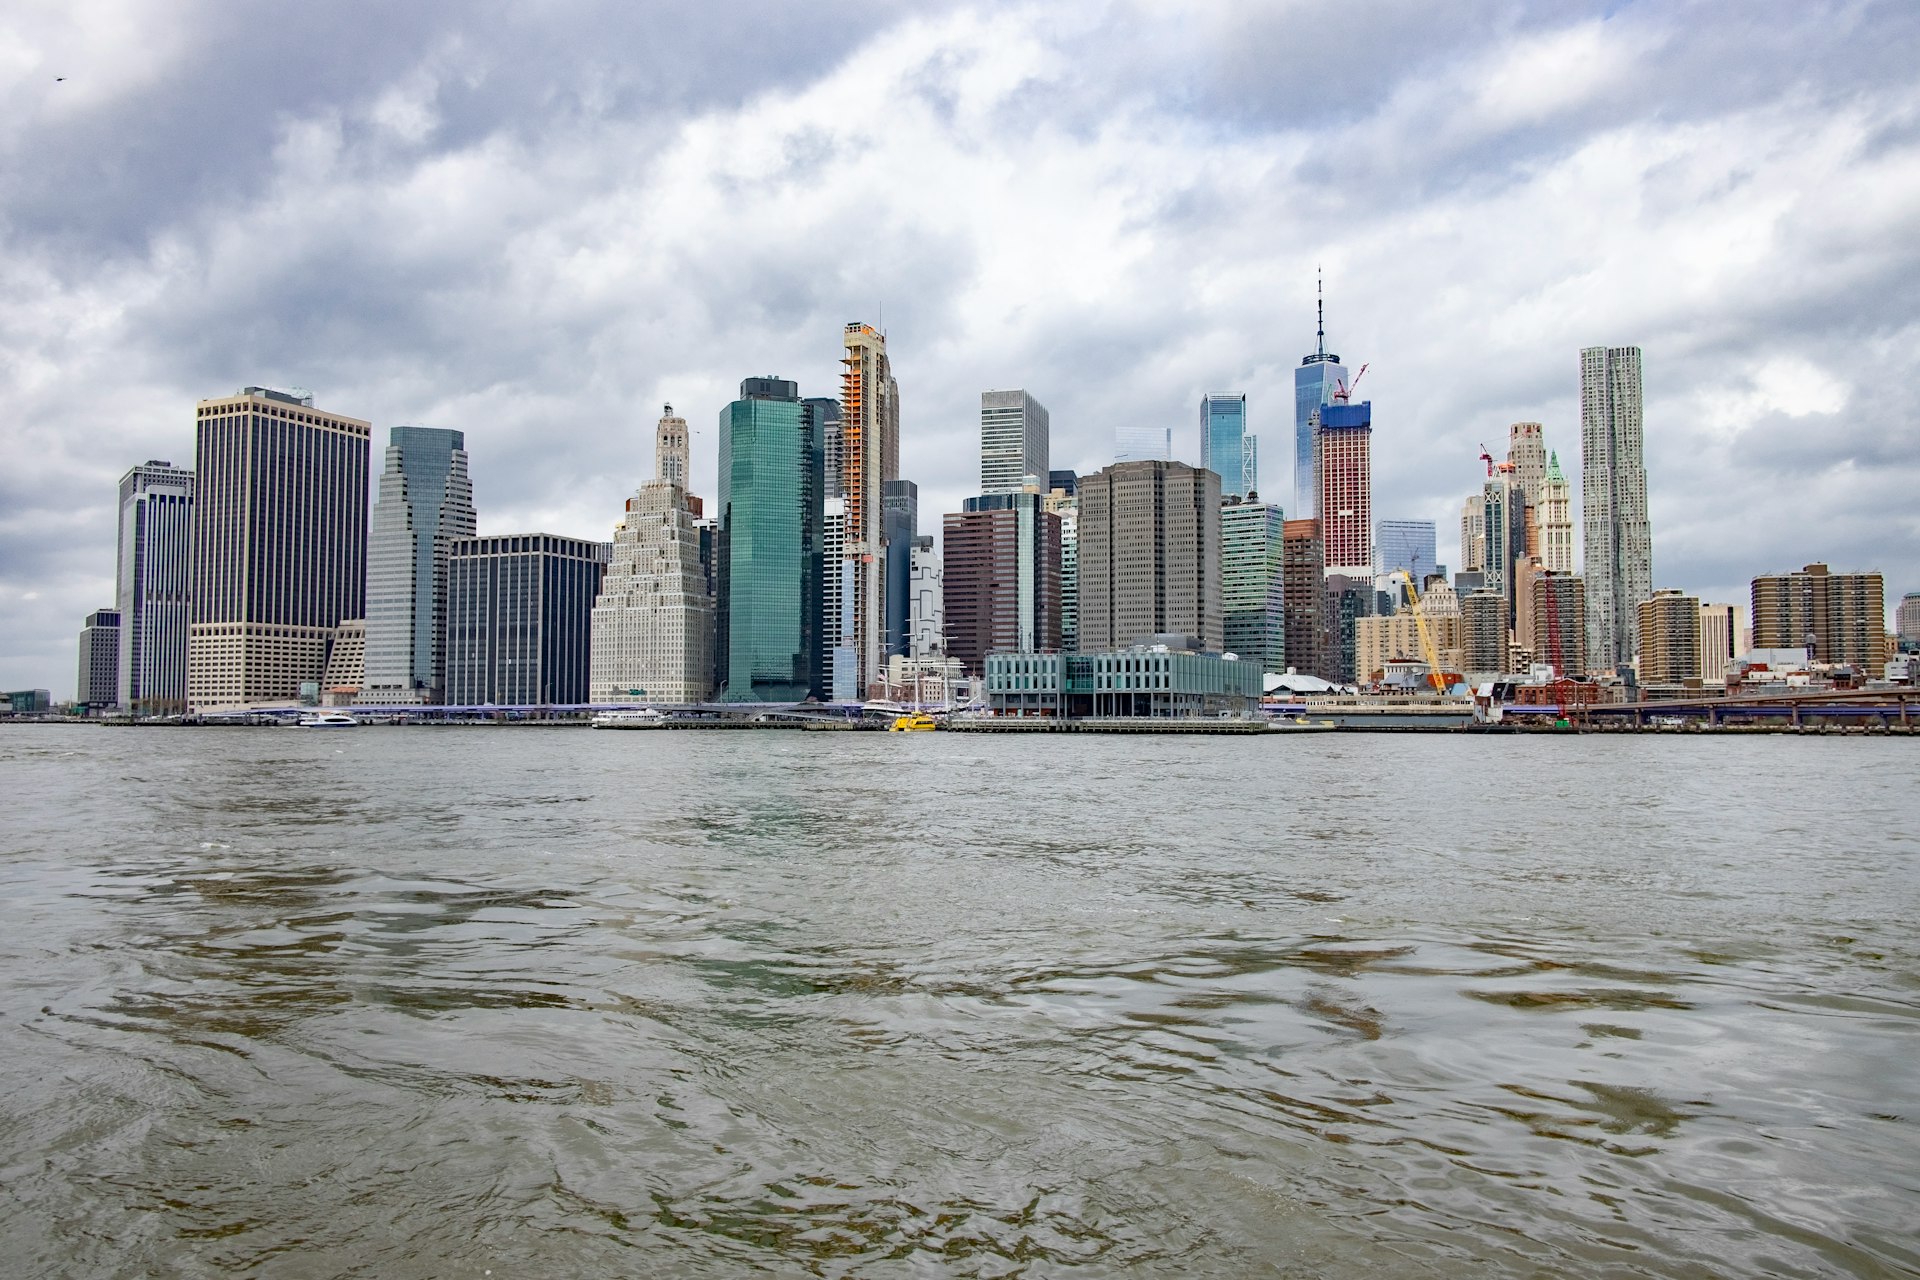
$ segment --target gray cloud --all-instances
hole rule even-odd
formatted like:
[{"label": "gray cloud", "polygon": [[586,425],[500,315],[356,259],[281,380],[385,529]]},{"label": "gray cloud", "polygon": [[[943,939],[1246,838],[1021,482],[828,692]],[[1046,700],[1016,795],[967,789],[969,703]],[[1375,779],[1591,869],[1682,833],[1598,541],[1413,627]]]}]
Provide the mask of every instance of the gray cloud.
[{"label": "gray cloud", "polygon": [[0,96],[0,428],[0,684],[71,691],[78,624],[111,596],[114,478],[145,457],[191,458],[192,401],[249,382],[313,387],[324,405],[388,426],[419,421],[467,430],[483,527],[602,535],[651,461],[651,420],[670,399],[696,429],[695,486],[713,493],[713,419],[743,375],[776,372],[834,394],[842,322],[885,317],[904,394],[903,461],[929,529],[975,485],[977,392],[1024,384],[1053,410],[1056,465],[1101,466],[1121,425],[1169,424],[1190,456],[1202,393],[1248,392],[1268,497],[1289,492],[1291,370],[1312,341],[1312,272],[1327,267],[1330,336],[1376,403],[1376,511],[1437,519],[1448,560],[1459,505],[1511,420],[1541,419],[1565,466],[1578,468],[1577,348],[1602,342],[1644,347],[1657,582],[1740,600],[1751,574],[1816,560],[1886,570],[1891,594],[1915,588],[1920,438],[1903,409],[1920,391],[1911,300],[1920,281],[1920,12],[1900,4],[1546,5],[1285,5],[920,8],[876,25],[870,8],[732,4],[694,18],[658,5],[329,5],[281,12],[268,30],[221,3],[89,22],[50,11],[13,31],[28,56]]}]

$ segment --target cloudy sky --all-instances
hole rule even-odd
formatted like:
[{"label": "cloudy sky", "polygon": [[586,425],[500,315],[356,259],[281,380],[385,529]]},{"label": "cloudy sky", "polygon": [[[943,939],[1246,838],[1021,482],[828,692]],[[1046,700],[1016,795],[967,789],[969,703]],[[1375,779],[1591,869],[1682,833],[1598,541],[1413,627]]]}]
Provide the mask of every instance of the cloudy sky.
[{"label": "cloudy sky", "polygon": [[1201,394],[1247,392],[1269,498],[1289,492],[1290,371],[1312,346],[1314,268],[1325,267],[1330,347],[1372,369],[1376,515],[1439,520],[1442,559],[1456,558],[1458,506],[1513,420],[1540,419],[1569,471],[1578,470],[1577,350],[1593,344],[1642,346],[1656,583],[1744,601],[1750,576],[1818,560],[1886,572],[1890,603],[1920,579],[1920,6],[1888,3],[1273,3],[953,5],[736,0],[706,7],[622,2],[246,4],[12,0],[0,20],[0,686],[72,693],[81,617],[113,600],[116,477],[148,457],[191,464],[193,401],[250,384],[312,388],[320,406],[372,420],[464,429],[485,533],[538,530],[605,538],[627,492],[650,472],[652,424],[668,400],[696,427],[695,489],[714,493],[715,416],[744,376],[773,372],[835,395],[842,323],[885,320],[903,401],[902,469],[920,485],[923,530],[976,487],[978,392],[1023,385],[1051,408],[1054,464],[1089,471],[1109,461],[1117,428],[1171,424],[1178,455],[1196,457]]}]

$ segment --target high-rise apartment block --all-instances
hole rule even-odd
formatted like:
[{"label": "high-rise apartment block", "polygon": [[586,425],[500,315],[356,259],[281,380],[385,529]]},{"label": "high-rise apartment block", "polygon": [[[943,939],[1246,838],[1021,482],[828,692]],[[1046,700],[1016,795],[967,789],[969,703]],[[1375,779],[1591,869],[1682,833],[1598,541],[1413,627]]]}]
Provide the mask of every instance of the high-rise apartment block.
[{"label": "high-rise apartment block", "polygon": [[1753,643],[1754,649],[1806,647],[1813,661],[1854,666],[1872,679],[1884,675],[1884,584],[1880,573],[1832,573],[1824,563],[1807,564],[1801,571],[1753,578],[1751,588]]},{"label": "high-rise apartment block", "polygon": [[943,517],[943,584],[947,655],[961,662],[970,676],[983,672],[986,655],[995,652],[1055,652],[1060,648],[1059,519],[1045,510],[1042,494],[1032,492],[986,495],[965,500],[962,512]]},{"label": "high-rise apartment block", "polygon": [[1520,637],[1530,648],[1535,662],[1549,665],[1557,678],[1580,678],[1586,674],[1586,636],[1584,584],[1580,577],[1548,569],[1531,575],[1527,588],[1530,600],[1528,632]]},{"label": "high-rise apartment block", "polygon": [[117,611],[121,618],[115,704],[133,715],[180,714],[186,707],[188,634],[192,582],[193,473],[160,460],[131,468],[119,481]]},{"label": "high-rise apartment block", "polygon": [[1283,561],[1285,628],[1285,652],[1289,667],[1296,672],[1311,674],[1318,670],[1321,618],[1324,608],[1324,563],[1318,519],[1291,519],[1283,523]]},{"label": "high-rise apartment block", "polygon": [[883,513],[883,482],[898,478],[899,426],[899,396],[883,334],[871,326],[856,322],[845,325],[841,407],[842,485],[847,505],[842,557],[853,565],[851,608],[852,632],[838,638],[837,645],[852,647],[856,665],[851,675],[863,698],[882,676],[885,665],[885,574],[887,565]]},{"label": "high-rise apartment block", "polygon": [[589,699],[596,703],[634,700],[671,703],[705,702],[712,693],[715,631],[714,606],[700,558],[700,539],[685,489],[664,475],[685,473],[684,463],[669,455],[657,458],[658,473],[627,501],[624,515],[616,526],[610,561],[591,612]]},{"label": "high-rise apartment block", "polygon": [[1638,605],[1652,594],[1651,543],[1644,464],[1642,359],[1639,347],[1593,347],[1580,352],[1583,450],[1582,497],[1589,664],[1596,671],[1629,667],[1637,652],[1636,624]]},{"label": "high-rise apartment block", "polygon": [[95,711],[115,706],[119,688],[118,667],[121,644],[121,615],[117,610],[101,609],[87,615],[80,636],[78,656],[78,673],[76,699]]},{"label": "high-rise apartment block", "polygon": [[576,705],[588,702],[591,662],[591,616],[611,553],[609,544],[539,533],[523,535],[455,539],[448,550],[447,701],[455,705],[538,706]]},{"label": "high-rise apartment block", "polygon": [[1328,572],[1372,580],[1374,572],[1372,533],[1370,445],[1371,441],[1371,402],[1352,404],[1337,401],[1317,409],[1316,468],[1321,483],[1317,510]]},{"label": "high-rise apartment block", "polygon": [[[1427,658],[1420,634],[1419,621],[1409,609],[1389,615],[1363,617],[1356,620],[1356,648],[1355,675],[1360,683],[1370,683],[1384,677],[1389,662],[1426,662]],[[1451,590],[1442,586],[1438,590],[1445,593],[1445,607],[1433,608],[1424,598],[1422,612],[1428,637],[1433,643],[1442,665],[1443,678],[1448,672],[1448,656],[1458,651],[1460,620],[1457,602],[1453,600]],[[1420,686],[1423,690],[1431,688],[1423,677]]]},{"label": "high-rise apartment block", "polygon": [[1317,351],[1305,357],[1294,373],[1295,395],[1295,425],[1293,514],[1296,519],[1316,518],[1322,514],[1320,507],[1321,485],[1318,469],[1317,429],[1320,424],[1319,410],[1330,405],[1347,385],[1347,371],[1339,356],[1326,352],[1323,305],[1317,300]]},{"label": "high-rise apartment block", "polygon": [[1902,598],[1896,610],[1896,635],[1902,646],[1912,648],[1920,645],[1920,593],[1907,593]]},{"label": "high-rise apartment block", "polygon": [[1700,677],[1705,684],[1722,685],[1735,659],[1749,649],[1745,605],[1704,603],[1700,607]]},{"label": "high-rise apartment block", "polygon": [[476,517],[463,434],[454,430],[404,426],[393,428],[368,529],[365,682],[357,700],[373,704],[436,703],[444,700],[446,563],[453,541],[476,534]]},{"label": "high-rise apartment block", "polygon": [[1245,499],[1227,502],[1221,509],[1221,580],[1224,647],[1244,662],[1258,663],[1264,673],[1285,674],[1286,668],[1285,568],[1284,517],[1280,506]]},{"label": "high-rise apartment block", "polygon": [[[820,419],[793,382],[771,376],[743,380],[740,398],[722,410],[719,422],[719,509],[720,527],[715,678],[721,700],[736,702],[797,702],[827,693],[822,640],[823,468]],[[863,434],[877,420],[863,398],[842,419],[851,426],[843,445],[850,468],[858,458],[858,489],[867,496],[872,540],[880,542],[880,484],[868,484],[868,461],[877,467],[881,451]],[[848,553],[842,557],[850,598],[863,581],[878,589],[878,573],[860,574],[874,568]],[[854,500],[849,491],[844,519],[850,529]],[[873,621],[879,621],[879,596],[871,595]],[[857,655],[849,653],[850,676],[858,676]]]},{"label": "high-rise apartment block", "polygon": [[[1079,479],[1079,648],[1082,653],[1123,649],[1143,636],[1174,633],[1198,637],[1206,650],[1219,652],[1224,638],[1221,613],[1219,477],[1212,471],[1175,462],[1125,462]],[[949,628],[954,623],[949,595]],[[954,573],[950,552],[947,574]]]},{"label": "high-rise apartment block", "polygon": [[1241,395],[1204,396],[1200,404],[1201,464],[1220,476],[1223,498],[1239,498],[1256,493],[1258,487],[1257,438],[1247,432],[1247,396]]},{"label": "high-rise apartment block", "polygon": [[290,703],[299,698],[302,684],[321,680],[334,627],[343,619],[364,617],[370,423],[315,408],[310,398],[250,386],[231,396],[197,404],[192,595],[187,658],[189,709],[201,711]]},{"label": "high-rise apartment block", "polygon": [[1473,593],[1461,600],[1461,640],[1463,664],[1469,677],[1504,673],[1508,663],[1508,645],[1510,630],[1508,601],[1500,591],[1484,589]]},{"label": "high-rise apartment block", "polygon": [[1050,420],[1048,410],[1023,389],[985,392],[981,394],[980,422],[981,434],[980,490],[981,494],[1018,493],[1030,484],[1045,487],[1049,472]]},{"label": "high-rise apartment block", "polygon": [[1701,681],[1701,601],[1677,589],[1663,589],[1655,592],[1639,604],[1637,624],[1641,647],[1638,665],[1639,683],[1644,686],[1675,685]]}]

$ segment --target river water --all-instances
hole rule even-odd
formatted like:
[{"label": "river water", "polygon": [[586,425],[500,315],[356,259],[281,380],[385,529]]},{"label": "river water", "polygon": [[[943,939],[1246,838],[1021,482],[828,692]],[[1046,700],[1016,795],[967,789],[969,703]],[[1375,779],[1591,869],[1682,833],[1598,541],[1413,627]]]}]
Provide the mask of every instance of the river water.
[{"label": "river water", "polygon": [[74,726],[0,729],[0,1246],[9,1276],[867,1276],[1920,1276],[1920,754],[1905,740],[1348,735],[1247,738],[602,732],[525,728],[123,730]]}]

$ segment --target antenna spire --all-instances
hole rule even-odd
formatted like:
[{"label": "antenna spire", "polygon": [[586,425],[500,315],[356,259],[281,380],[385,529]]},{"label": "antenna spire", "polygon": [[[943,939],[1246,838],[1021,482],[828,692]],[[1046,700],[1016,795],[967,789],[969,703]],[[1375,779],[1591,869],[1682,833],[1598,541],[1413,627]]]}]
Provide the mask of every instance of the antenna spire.
[{"label": "antenna spire", "polygon": [[1316,269],[1317,350],[1317,354],[1323,361],[1326,357],[1324,338],[1324,317],[1323,274],[1321,269],[1317,264]]}]

